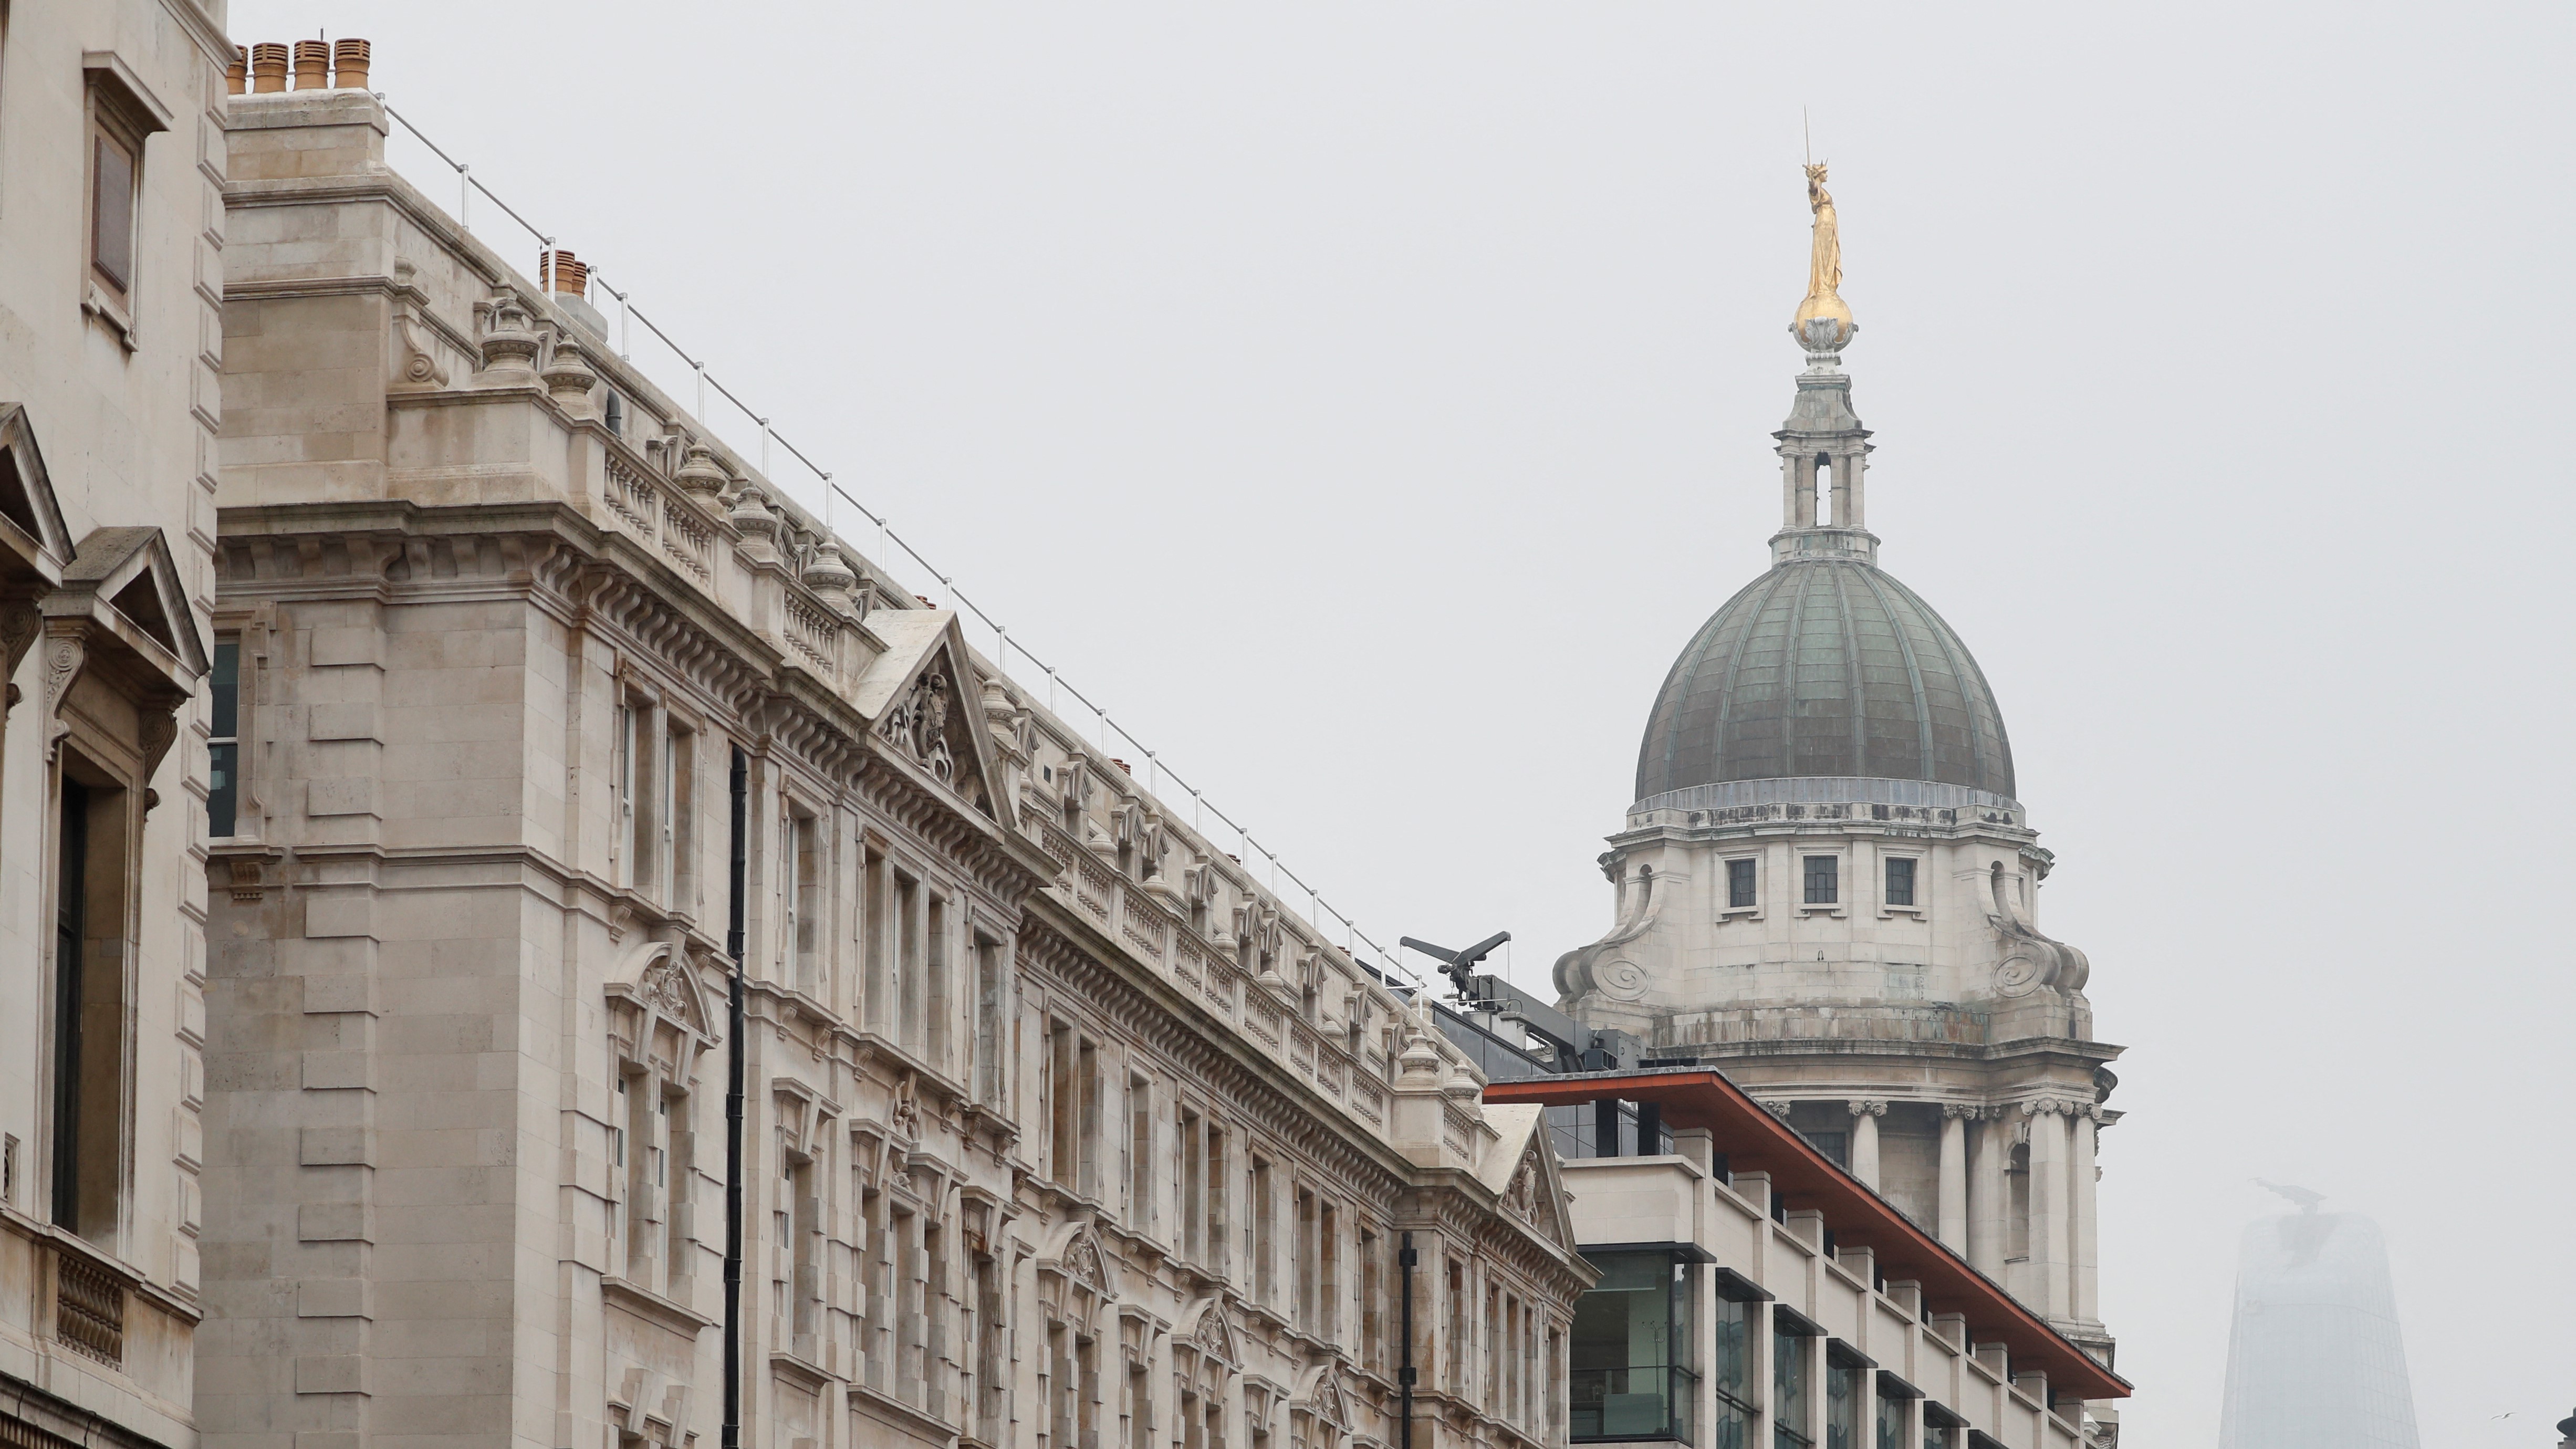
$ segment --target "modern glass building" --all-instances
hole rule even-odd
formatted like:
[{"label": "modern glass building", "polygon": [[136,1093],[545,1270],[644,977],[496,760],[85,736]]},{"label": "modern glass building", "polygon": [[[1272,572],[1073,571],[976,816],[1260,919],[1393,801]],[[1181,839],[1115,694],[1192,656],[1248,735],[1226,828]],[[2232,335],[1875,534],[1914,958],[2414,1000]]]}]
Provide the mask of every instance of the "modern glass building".
[{"label": "modern glass building", "polygon": [[2377,1225],[2358,1214],[2319,1212],[2312,1204],[2303,1211],[2250,1224],[2242,1240],[2220,1449],[2420,1449],[2416,1421],[2385,1248]]}]

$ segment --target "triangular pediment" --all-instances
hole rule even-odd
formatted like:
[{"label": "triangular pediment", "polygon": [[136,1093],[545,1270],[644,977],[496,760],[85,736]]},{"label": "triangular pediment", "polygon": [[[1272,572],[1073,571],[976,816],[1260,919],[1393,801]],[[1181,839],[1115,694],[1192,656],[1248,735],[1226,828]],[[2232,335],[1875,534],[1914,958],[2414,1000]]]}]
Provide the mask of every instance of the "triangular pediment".
[{"label": "triangular pediment", "polygon": [[977,681],[955,612],[944,610],[897,610],[872,614],[868,627],[886,647],[859,682],[852,701],[870,721],[870,736],[879,746],[932,777],[989,818],[999,819],[999,771]]},{"label": "triangular pediment", "polygon": [[1487,1160],[1492,1168],[1478,1175],[1496,1194],[1499,1209],[1542,1241],[1570,1253],[1577,1241],[1562,1183],[1560,1166],[1545,1132],[1545,1108],[1537,1104],[1487,1104],[1486,1119],[1499,1135]]},{"label": "triangular pediment", "polygon": [[48,472],[25,407],[16,403],[0,404],[0,526],[0,551],[9,572],[27,576],[22,580],[48,586],[57,583],[75,556],[75,548],[57,503]]},{"label": "triangular pediment", "polygon": [[126,629],[118,631],[130,648],[138,636],[154,648],[136,650],[148,656],[156,650],[164,658],[150,661],[167,673],[167,664],[174,664],[192,680],[207,673],[207,653],[197,633],[181,578],[163,532],[157,527],[106,527],[92,530],[79,544],[71,566],[64,571],[62,588],[44,602],[44,612],[99,615],[101,603]]}]

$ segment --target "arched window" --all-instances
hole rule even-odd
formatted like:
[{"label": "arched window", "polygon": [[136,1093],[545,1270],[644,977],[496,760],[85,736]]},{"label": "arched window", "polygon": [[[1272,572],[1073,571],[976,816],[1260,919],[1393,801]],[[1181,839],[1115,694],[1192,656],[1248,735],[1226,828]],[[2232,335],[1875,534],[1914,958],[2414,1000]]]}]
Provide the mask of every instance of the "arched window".
[{"label": "arched window", "polygon": [[1835,523],[1833,500],[1833,463],[1829,455],[1821,452],[1815,458],[1815,500],[1814,521],[1819,526],[1828,526]]}]

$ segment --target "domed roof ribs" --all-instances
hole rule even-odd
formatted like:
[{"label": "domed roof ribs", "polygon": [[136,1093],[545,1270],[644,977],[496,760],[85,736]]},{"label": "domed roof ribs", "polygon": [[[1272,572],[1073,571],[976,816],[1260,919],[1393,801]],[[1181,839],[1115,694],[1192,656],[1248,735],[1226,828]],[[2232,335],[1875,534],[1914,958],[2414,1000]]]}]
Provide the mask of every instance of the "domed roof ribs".
[{"label": "domed roof ribs", "polygon": [[[1664,747],[1661,771],[1666,789],[1671,787],[1675,757],[1692,685],[1711,645],[1739,604],[1759,588],[1761,592],[1729,652],[1722,677],[1718,716],[1713,728],[1714,749],[1721,759],[1726,754],[1725,737],[1740,659],[1758,621],[1787,574],[1777,569],[1744,587],[1708,621],[1675,671],[1676,679],[1668,683],[1665,697],[1673,702],[1673,713],[1664,726]],[[1641,760],[1638,799],[1651,794]]]},{"label": "domed roof ribs", "polygon": [[1842,630],[1847,695],[1846,708],[1851,728],[1855,773],[1861,776],[1874,775],[1869,756],[1867,695],[1854,616],[1845,577],[1848,570],[1836,568],[1831,570]]},{"label": "domed roof ribs", "polygon": [[[1943,652],[1944,661],[1959,684],[1962,712],[1968,730],[1973,784],[2007,796],[2016,794],[2007,756],[1999,770],[1990,755],[1977,706],[1979,696],[1991,701],[1991,692],[1982,673],[1959,636],[1931,606],[1900,581],[1888,575],[1888,582],[1907,598],[1932,626],[1935,640]],[[1938,778],[1937,770],[1927,771],[1929,777]],[[1972,693],[1968,686],[1972,679],[1977,689]],[[2000,730],[2000,710],[1996,726]]]},{"label": "domed roof ribs", "polygon": [[1887,595],[1881,581],[1883,577],[1874,568],[1862,570],[1860,576],[1867,585],[1887,618],[1905,664],[1912,697],[1919,744],[1919,772],[1928,776],[1935,758],[1930,711],[1921,668],[1912,643]]},{"label": "domed roof ribs", "polygon": [[[1783,643],[1782,688],[1778,694],[1780,726],[1778,768],[1774,773],[1784,778],[1799,774],[1796,725],[1802,706],[1801,669],[1804,652],[1804,616],[1814,581],[1813,571],[1803,571],[1797,590],[1792,599],[1788,629]],[[1720,754],[1721,767],[1736,763],[1731,755]],[[1734,681],[1729,679],[1731,700]]]}]

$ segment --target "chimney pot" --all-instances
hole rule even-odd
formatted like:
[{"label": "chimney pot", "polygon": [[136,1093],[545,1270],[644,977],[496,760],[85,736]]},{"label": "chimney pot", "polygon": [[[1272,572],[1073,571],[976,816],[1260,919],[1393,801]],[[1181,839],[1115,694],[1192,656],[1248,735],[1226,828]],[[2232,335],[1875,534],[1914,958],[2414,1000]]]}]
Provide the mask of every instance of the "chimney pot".
[{"label": "chimney pot", "polygon": [[235,45],[233,59],[228,64],[226,73],[228,93],[234,95],[246,94],[248,84],[249,52],[247,47]]},{"label": "chimney pot", "polygon": [[261,42],[250,47],[250,69],[253,93],[272,93],[286,91],[290,49],[283,43]]},{"label": "chimney pot", "polygon": [[327,42],[317,39],[295,41],[293,52],[294,90],[327,89],[330,49]]},{"label": "chimney pot", "polygon": [[550,252],[541,252],[540,263],[541,278],[549,291],[557,294],[586,297],[588,266],[568,250],[555,249]]},{"label": "chimney pot", "polygon": [[371,43],[366,39],[346,38],[334,42],[334,83],[338,88],[367,89],[371,65]]}]

